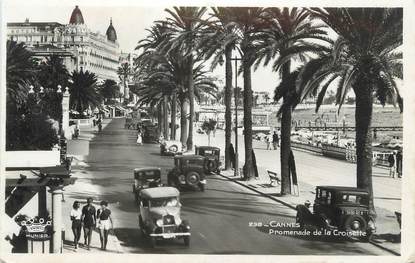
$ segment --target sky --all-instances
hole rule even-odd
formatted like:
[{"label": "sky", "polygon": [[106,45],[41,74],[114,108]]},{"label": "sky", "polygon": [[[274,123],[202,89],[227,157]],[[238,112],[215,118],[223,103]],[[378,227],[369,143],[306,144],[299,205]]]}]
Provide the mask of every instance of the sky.
[{"label": "sky", "polygon": [[[139,40],[145,38],[147,34],[145,29],[151,27],[154,21],[163,19],[168,15],[164,10],[167,6],[154,6],[150,7],[130,6],[83,5],[79,3],[79,7],[83,15],[84,20],[89,29],[93,31],[98,31],[104,34],[108,27],[111,17],[117,33],[118,41],[120,45],[120,51],[125,52],[133,52]],[[64,24],[68,24],[72,11],[76,5],[72,2],[59,1],[54,3],[50,1],[43,4],[20,1],[8,1],[4,9],[5,21],[10,22],[24,22],[27,17],[32,22],[58,22]],[[255,91],[268,91],[272,95],[275,88],[279,82],[278,76],[268,68],[261,68],[252,73],[252,89]],[[219,67],[214,70],[213,75],[224,82],[224,67]],[[243,85],[242,75],[238,77],[238,87]]]}]

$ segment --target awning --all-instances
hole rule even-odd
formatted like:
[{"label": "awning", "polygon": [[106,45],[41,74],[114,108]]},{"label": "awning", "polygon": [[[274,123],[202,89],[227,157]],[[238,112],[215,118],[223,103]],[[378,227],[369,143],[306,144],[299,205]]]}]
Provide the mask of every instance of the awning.
[{"label": "awning", "polygon": [[65,178],[70,177],[70,172],[65,165],[61,165],[57,166],[51,167],[46,167],[40,168],[40,174],[47,176],[56,177],[60,177]]}]

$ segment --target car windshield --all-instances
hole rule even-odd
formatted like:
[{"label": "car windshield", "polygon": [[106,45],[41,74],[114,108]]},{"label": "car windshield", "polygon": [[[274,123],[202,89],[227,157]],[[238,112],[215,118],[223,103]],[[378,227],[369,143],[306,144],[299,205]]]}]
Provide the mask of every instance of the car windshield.
[{"label": "car windshield", "polygon": [[162,198],[154,199],[150,201],[152,207],[174,207],[178,205],[178,198],[176,197],[172,197],[170,198]]}]

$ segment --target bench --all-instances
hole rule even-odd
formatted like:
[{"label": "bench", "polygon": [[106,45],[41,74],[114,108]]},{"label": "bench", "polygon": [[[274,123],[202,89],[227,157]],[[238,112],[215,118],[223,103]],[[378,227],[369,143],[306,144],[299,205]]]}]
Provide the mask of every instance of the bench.
[{"label": "bench", "polygon": [[273,186],[274,186],[275,182],[279,185],[281,181],[281,180],[277,173],[269,170],[267,170],[268,175],[270,179],[270,185]]}]

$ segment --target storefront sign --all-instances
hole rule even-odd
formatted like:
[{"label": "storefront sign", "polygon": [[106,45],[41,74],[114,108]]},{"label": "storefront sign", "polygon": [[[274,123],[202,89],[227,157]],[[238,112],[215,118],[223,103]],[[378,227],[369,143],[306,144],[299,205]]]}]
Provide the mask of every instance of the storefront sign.
[{"label": "storefront sign", "polygon": [[22,225],[25,229],[26,233],[26,236],[28,240],[37,241],[43,241],[50,240],[52,236],[52,224],[50,220],[46,220],[42,218],[36,219],[33,218],[27,221],[22,221]]}]

